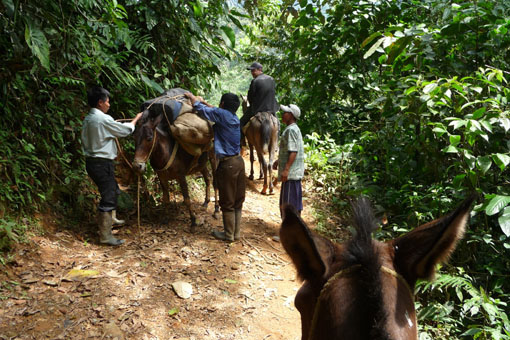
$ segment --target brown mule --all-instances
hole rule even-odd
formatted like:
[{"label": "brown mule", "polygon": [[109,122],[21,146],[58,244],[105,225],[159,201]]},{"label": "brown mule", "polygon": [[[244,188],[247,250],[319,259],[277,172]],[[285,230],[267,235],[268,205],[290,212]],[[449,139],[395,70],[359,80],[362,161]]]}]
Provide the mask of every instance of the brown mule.
[{"label": "brown mule", "polygon": [[202,173],[206,186],[206,196],[203,205],[206,208],[210,200],[210,186],[211,182],[209,172],[207,168],[207,161],[210,161],[213,174],[213,186],[215,194],[215,210],[214,215],[217,216],[219,209],[219,205],[218,194],[215,181],[216,160],[214,156],[214,150],[210,150],[203,153],[197,158],[185,151],[172,137],[164,123],[161,114],[155,117],[151,117],[148,111],[145,111],[143,116],[136,128],[134,133],[135,143],[135,154],[133,164],[133,169],[141,174],[146,170],[146,163],[148,160],[155,171],[160,181],[163,191],[163,203],[169,203],[169,190],[168,181],[174,179],[178,181],[184,199],[184,203],[188,209],[191,221],[191,231],[193,232],[197,224],[195,214],[192,207],[186,179],[186,175],[198,172]]},{"label": "brown mule", "polygon": [[[260,166],[260,175],[259,179],[264,178],[264,184],[261,193],[266,195],[269,186],[269,194],[273,194],[273,188],[275,184],[272,177],[273,163],[277,157],[278,143],[278,137],[280,126],[279,120],[271,112],[259,112],[250,120],[246,129],[245,133],[250,149],[250,158],[251,168],[249,177],[250,181],[254,179],[254,170],[253,166],[254,160],[254,150],[255,148]],[[241,95],[243,112],[246,112],[248,105],[247,99]],[[265,154],[268,154],[268,160],[265,159]]]}]

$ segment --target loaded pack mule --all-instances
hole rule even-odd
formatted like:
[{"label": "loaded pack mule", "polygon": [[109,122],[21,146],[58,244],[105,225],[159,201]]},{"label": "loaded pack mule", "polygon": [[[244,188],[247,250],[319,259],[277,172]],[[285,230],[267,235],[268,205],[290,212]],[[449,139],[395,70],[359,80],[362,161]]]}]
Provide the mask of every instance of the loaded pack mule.
[{"label": "loaded pack mule", "polygon": [[[259,179],[264,179],[263,189],[260,192],[265,195],[269,186],[269,194],[273,194],[273,189],[275,184],[272,177],[273,164],[277,155],[280,124],[278,118],[269,112],[259,112],[249,121],[245,127],[244,133],[248,141],[250,152],[250,158],[251,168],[249,177],[250,181],[254,179],[254,169],[253,164],[255,159],[254,154],[254,148],[256,152],[260,166],[259,171]],[[247,110],[249,104],[246,97],[241,95],[242,101],[242,108],[244,114]],[[266,162],[265,154],[268,154],[268,159]]]},{"label": "loaded pack mule", "polygon": [[423,225],[402,236],[386,242],[381,242],[371,239],[371,233],[376,227],[370,205],[366,199],[361,199],[353,204],[353,215],[356,225],[356,233],[352,240],[344,244],[336,244],[327,239],[311,232],[292,206],[286,206],[280,232],[281,243],[291,258],[297,270],[298,277],[304,281],[295,298],[295,305],[301,315],[302,331],[302,340],[418,340],[416,315],[414,304],[414,287],[417,279],[432,279],[437,263],[446,260],[455,248],[457,242],[463,235],[468,219],[474,197],[469,197],[456,210],[441,218]]},{"label": "loaded pack mule", "polygon": [[135,144],[135,154],[132,168],[140,174],[146,170],[146,163],[149,161],[156,173],[163,189],[163,203],[169,203],[169,188],[168,181],[176,179],[179,184],[183,197],[185,205],[189,211],[191,222],[191,232],[194,232],[197,225],[196,220],[196,216],[193,210],[186,179],[186,176],[193,173],[200,172],[203,176],[206,186],[205,200],[202,206],[206,207],[210,201],[210,189],[211,179],[207,166],[207,161],[210,161],[213,174],[213,186],[215,194],[215,206],[214,217],[219,213],[219,203],[215,180],[216,159],[212,148],[208,151],[204,152],[198,157],[190,154],[176,142],[172,136],[165,120],[163,114],[151,115],[149,110],[145,110],[134,132]]}]

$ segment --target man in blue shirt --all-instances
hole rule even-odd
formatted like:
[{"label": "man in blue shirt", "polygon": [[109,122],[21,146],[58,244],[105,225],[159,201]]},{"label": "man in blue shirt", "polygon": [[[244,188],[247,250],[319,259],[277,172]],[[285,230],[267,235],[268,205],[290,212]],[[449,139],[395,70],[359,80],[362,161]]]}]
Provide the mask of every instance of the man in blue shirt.
[{"label": "man in blue shirt", "polygon": [[240,230],[242,211],[242,206],[245,199],[245,170],[244,161],[240,155],[240,122],[236,114],[240,102],[237,95],[230,93],[223,94],[221,98],[219,107],[215,107],[207,103],[203,98],[194,96],[192,93],[188,92],[184,95],[189,98],[195,110],[209,120],[215,123],[213,127],[214,133],[214,147],[216,156],[219,161],[218,167],[216,171],[216,176],[219,193],[219,204],[222,210],[224,232],[214,231],[213,236],[218,239],[228,242],[232,242],[240,239]]},{"label": "man in blue shirt", "polygon": [[135,124],[141,117],[143,113],[138,113],[136,117],[130,122],[124,123],[116,122],[108,113],[110,106],[109,97],[109,93],[106,89],[96,86],[91,88],[87,91],[88,103],[91,108],[83,122],[81,135],[83,152],[86,158],[86,171],[98,187],[101,197],[98,208],[99,212],[99,227],[100,243],[117,246],[125,242],[112,236],[111,228],[113,223],[118,223],[124,221],[117,220],[115,214],[117,203],[117,196],[119,189],[114,176],[114,165],[113,161],[117,155],[117,147],[114,138],[125,137],[131,134],[135,129]]}]

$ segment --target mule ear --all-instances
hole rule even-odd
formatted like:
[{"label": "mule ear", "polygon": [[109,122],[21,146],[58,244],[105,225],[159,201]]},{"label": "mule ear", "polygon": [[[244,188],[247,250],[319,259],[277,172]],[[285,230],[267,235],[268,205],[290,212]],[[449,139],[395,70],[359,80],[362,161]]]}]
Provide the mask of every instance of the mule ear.
[{"label": "mule ear", "polygon": [[423,225],[403,236],[392,241],[395,252],[395,263],[399,272],[413,285],[418,278],[423,279],[432,279],[435,272],[435,268],[438,263],[446,261],[455,248],[457,243],[463,236],[471,208],[472,203],[476,197],[472,196],[467,199],[453,212],[441,218]]},{"label": "mule ear", "polygon": [[300,217],[294,207],[290,205],[284,205],[284,218],[280,230],[280,239],[283,246],[286,251],[291,258],[297,270],[298,276],[301,280],[316,280],[322,278],[327,269],[327,265],[321,255],[321,243],[326,242],[331,242],[313,234]]}]

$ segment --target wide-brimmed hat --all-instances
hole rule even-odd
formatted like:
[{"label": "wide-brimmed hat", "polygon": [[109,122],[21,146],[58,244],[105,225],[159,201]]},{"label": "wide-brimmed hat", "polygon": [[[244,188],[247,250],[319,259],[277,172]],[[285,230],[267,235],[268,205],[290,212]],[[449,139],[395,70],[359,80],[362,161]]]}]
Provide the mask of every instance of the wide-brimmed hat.
[{"label": "wide-brimmed hat", "polygon": [[262,69],[262,65],[261,64],[257,62],[253,62],[250,66],[246,68],[247,70]]},{"label": "wide-brimmed hat", "polygon": [[288,105],[290,106],[280,105],[280,110],[284,112],[289,112],[296,118],[294,119],[299,119],[299,118],[301,114],[300,108],[297,105],[293,104]]}]

